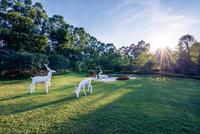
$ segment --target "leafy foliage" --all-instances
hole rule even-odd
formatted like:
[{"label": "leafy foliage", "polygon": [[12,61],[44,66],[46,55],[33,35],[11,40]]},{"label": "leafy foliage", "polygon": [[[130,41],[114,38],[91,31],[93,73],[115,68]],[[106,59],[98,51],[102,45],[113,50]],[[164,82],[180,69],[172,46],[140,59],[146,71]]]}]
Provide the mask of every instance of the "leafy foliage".
[{"label": "leafy foliage", "polygon": [[[65,22],[64,17],[60,15],[53,15],[52,17],[48,17],[41,3],[34,3],[30,0],[0,0],[0,51],[7,52],[8,57],[10,57],[9,52],[25,52],[35,56],[35,53],[46,55],[54,69],[69,69],[73,70],[86,71],[89,69],[97,69],[99,65],[104,69],[109,70],[133,72],[134,70],[145,71],[149,72],[153,70],[170,71],[187,74],[197,74],[200,69],[200,55],[199,44],[192,35],[184,35],[180,38],[177,51],[172,51],[168,48],[164,49],[169,53],[164,58],[160,53],[153,54],[150,50],[150,44],[142,40],[135,44],[134,43],[129,46],[124,46],[118,49],[111,43],[103,43],[88,33],[81,27],[75,27]],[[24,66],[19,69],[24,69]],[[1,66],[5,66],[2,63]]]},{"label": "leafy foliage", "polygon": [[49,61],[49,66],[53,69],[62,70],[71,68],[70,67],[69,60],[68,60],[62,55],[50,55],[48,59]]},{"label": "leafy foliage", "polygon": [[0,56],[0,65],[1,75],[7,77],[15,77],[19,75],[22,76],[33,75],[35,72],[36,74],[38,69],[44,68],[44,63],[48,63],[48,59],[46,55],[38,53],[34,53],[20,52],[10,52],[8,53],[1,53]]}]

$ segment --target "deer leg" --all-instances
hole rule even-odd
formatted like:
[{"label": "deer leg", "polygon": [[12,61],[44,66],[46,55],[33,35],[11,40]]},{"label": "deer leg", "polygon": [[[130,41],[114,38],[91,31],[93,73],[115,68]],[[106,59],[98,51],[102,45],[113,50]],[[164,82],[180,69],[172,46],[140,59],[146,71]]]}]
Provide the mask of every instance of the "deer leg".
[{"label": "deer leg", "polygon": [[29,90],[32,95],[32,90],[33,86],[32,88],[33,84],[30,84],[30,89]]},{"label": "deer leg", "polygon": [[32,95],[32,84],[30,84],[29,91]]},{"label": "deer leg", "polygon": [[79,92],[76,93],[77,97],[78,99],[79,97]]},{"label": "deer leg", "polygon": [[83,90],[86,97],[86,95],[85,86],[83,86]]},{"label": "deer leg", "polygon": [[35,84],[33,84],[32,92],[35,92]]},{"label": "deer leg", "polygon": [[48,82],[45,83],[46,87],[46,92],[48,95]]},{"label": "deer leg", "polygon": [[48,85],[49,86],[51,86],[51,82],[49,80]]},{"label": "deer leg", "polygon": [[90,90],[90,86],[88,84],[88,93]]},{"label": "deer leg", "polygon": [[91,84],[90,87],[90,93],[92,93],[93,88]]}]

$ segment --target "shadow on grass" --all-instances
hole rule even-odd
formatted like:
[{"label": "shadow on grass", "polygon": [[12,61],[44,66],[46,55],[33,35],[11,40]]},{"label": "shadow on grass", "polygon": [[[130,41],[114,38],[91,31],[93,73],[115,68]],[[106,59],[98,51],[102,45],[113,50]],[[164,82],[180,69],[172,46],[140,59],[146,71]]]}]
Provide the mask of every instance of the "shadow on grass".
[{"label": "shadow on grass", "polygon": [[9,100],[18,99],[23,97],[27,97],[31,95],[30,93],[23,93],[25,94],[16,95],[18,96],[13,96],[5,98],[0,99],[0,101],[5,101]]},{"label": "shadow on grass", "polygon": [[[44,88],[42,91],[37,91],[39,90],[35,89],[35,92],[31,94],[30,92],[29,94],[29,92],[14,96],[7,97],[3,98],[0,99],[0,101],[7,101],[15,99],[21,99],[22,98],[36,96],[44,95],[48,94],[46,93]],[[69,88],[71,87],[67,86],[65,86],[65,88],[66,90],[66,87]],[[51,90],[50,88],[49,90]]]},{"label": "shadow on grass", "polygon": [[[26,100],[25,99],[25,104],[23,101],[20,103],[13,103],[1,105],[1,108],[0,115],[9,115],[16,114],[24,112],[26,112],[37,109],[50,106],[51,105],[56,105],[69,102],[72,102],[76,100],[78,101],[78,100],[82,99],[83,96],[84,98],[83,92],[81,92],[80,97],[81,98],[77,99],[75,94],[74,92],[73,85],[66,85],[62,86],[59,86],[57,90],[57,87],[56,90],[50,90],[51,94],[47,94],[44,92],[37,92],[37,91],[34,93],[33,94],[27,93],[20,95],[10,97],[1,99],[0,101],[11,101],[15,99],[23,99],[26,97],[31,97]],[[48,95],[53,95],[54,93],[58,93],[62,95],[61,96],[62,98],[44,103],[37,105],[36,105],[31,101],[33,98],[33,96],[35,100],[37,96],[38,99],[41,99],[41,97],[48,97]],[[104,93],[104,96],[101,97],[106,97],[106,94],[109,95],[108,91],[106,92],[103,90],[96,90],[98,91],[94,91],[93,94],[87,93],[87,96],[91,96],[94,94],[99,94]],[[94,89],[99,87],[100,85],[96,84],[98,85],[93,87]],[[67,94],[66,97],[64,95],[66,94],[64,94],[65,90]],[[61,94],[62,92],[63,92],[63,94]],[[110,84],[109,86],[111,86]]]},{"label": "shadow on grass", "polygon": [[[71,88],[73,86],[69,85],[63,85],[65,86],[54,87],[55,89],[53,90],[52,91],[50,87],[49,94],[46,94],[45,90],[39,90],[39,92],[36,88],[35,91],[33,94],[28,93],[24,93],[19,95],[2,98],[1,97],[0,102],[4,102],[0,105],[0,115],[10,115],[28,111],[44,107],[52,105],[54,105],[65,102],[70,101],[74,98],[75,98],[75,92],[74,95],[73,95],[68,93],[70,91],[67,91],[68,95],[67,93],[66,97],[64,91]],[[55,98],[57,94],[58,96],[60,95],[61,99],[59,99],[55,100]],[[45,103],[42,103],[43,99],[49,101]],[[63,93],[64,94],[59,93],[61,90]],[[39,101],[37,100],[41,100],[41,102]],[[56,94],[55,96],[55,93],[58,93]],[[53,99],[52,101],[50,100]],[[71,93],[73,93],[72,91]],[[41,104],[38,104],[39,103]]]},{"label": "shadow on grass", "polygon": [[[77,116],[71,118],[67,118],[63,122],[57,123],[52,123],[52,124],[46,133],[72,133],[83,134],[122,133],[145,133],[186,133],[198,134],[200,129],[200,117],[195,113],[199,112],[197,111],[200,107],[199,102],[200,98],[191,101],[190,98],[193,97],[188,94],[182,99],[175,95],[173,95],[177,89],[163,89],[166,90],[171,90],[166,96],[164,91],[152,86],[150,81],[146,80],[145,83],[146,85],[136,86],[137,89],[127,93],[123,95],[109,103],[103,106],[93,110],[85,114],[81,114],[81,111],[77,112]],[[124,86],[130,88],[138,83],[134,81],[128,81],[130,82],[122,83],[118,84],[118,86],[110,90],[116,91],[124,87]],[[109,96],[108,94],[95,100],[93,100],[91,105],[97,105],[105,100],[105,98]],[[193,109],[193,105],[185,105],[185,102],[197,104],[198,109]],[[114,83],[110,83],[103,86],[109,88]],[[159,86],[167,87],[168,85],[161,82]],[[176,102],[176,106],[173,106],[171,102],[172,100]],[[191,111],[187,111],[188,108]],[[171,94],[171,96],[168,95]]]},{"label": "shadow on grass", "polygon": [[[69,94],[69,91],[66,97],[59,92],[59,99],[46,102],[41,104],[33,103],[29,105],[29,103],[23,104],[19,104],[16,107],[8,104],[4,107],[12,107],[11,111],[5,109],[2,115],[9,115],[44,108],[48,110],[49,106],[59,106],[60,111],[55,110],[48,113],[50,117],[54,116],[57,120],[57,116],[62,119],[60,122],[56,121],[51,118],[47,121],[52,125],[46,130],[41,128],[41,130],[46,131],[46,133],[83,133],[87,134],[94,133],[145,133],[190,133],[194,134],[199,132],[200,128],[200,117],[198,113],[200,108],[199,90],[196,88],[200,84],[190,85],[186,82],[178,81],[172,82],[167,79],[163,80],[158,79],[154,80],[147,78],[138,79],[134,80],[105,83],[97,82],[94,83],[94,93],[85,97],[81,93],[81,97],[77,100],[74,93]],[[67,86],[59,87],[60,92],[61,90],[65,94],[64,90],[69,88],[71,91],[71,85]],[[61,112],[62,108],[71,107],[76,107],[66,112]],[[115,93],[119,94],[123,92],[127,90],[129,91],[115,98]],[[58,92],[57,88],[53,92]],[[190,87],[195,89],[189,89]],[[73,116],[67,116],[69,115],[75,115]]]},{"label": "shadow on grass", "polygon": [[[74,96],[70,95],[70,96],[55,100],[44,103],[37,105],[30,105],[26,103],[24,104],[19,105],[16,109],[12,109],[12,111],[9,111],[9,113],[5,111],[1,111],[1,113],[0,111],[1,115],[8,115],[15,114],[23,112],[27,112],[33,110],[39,109],[40,108],[47,107],[51,105],[55,105],[70,101],[74,100],[75,98]],[[14,106],[9,106],[12,107],[14,108]]]},{"label": "shadow on grass", "polygon": [[9,85],[19,84],[23,84],[29,82],[29,80],[31,84],[31,79],[23,79],[21,80],[0,80],[0,86]]}]

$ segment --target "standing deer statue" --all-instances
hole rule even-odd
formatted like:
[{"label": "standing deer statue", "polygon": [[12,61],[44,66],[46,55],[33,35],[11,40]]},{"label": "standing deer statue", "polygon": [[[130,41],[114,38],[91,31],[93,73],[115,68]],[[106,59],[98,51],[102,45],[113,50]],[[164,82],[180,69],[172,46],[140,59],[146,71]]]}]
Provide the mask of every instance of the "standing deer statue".
[{"label": "standing deer statue", "polygon": [[48,72],[47,76],[37,76],[31,77],[32,81],[32,83],[30,85],[30,93],[36,92],[35,91],[35,84],[38,83],[43,83],[44,82],[46,86],[46,93],[48,93],[48,87],[51,86],[51,81],[52,73],[56,72],[56,71],[51,69],[45,64],[44,64],[46,68],[48,71]]}]

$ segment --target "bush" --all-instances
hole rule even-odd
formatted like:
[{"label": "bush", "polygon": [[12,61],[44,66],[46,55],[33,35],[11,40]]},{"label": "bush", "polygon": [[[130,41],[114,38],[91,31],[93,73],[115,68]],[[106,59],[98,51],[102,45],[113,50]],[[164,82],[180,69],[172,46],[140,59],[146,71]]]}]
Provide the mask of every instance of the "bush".
[{"label": "bush", "polygon": [[129,80],[129,77],[127,76],[120,76],[115,80]]},{"label": "bush", "polygon": [[49,59],[49,64],[50,68],[54,69],[55,70],[64,70],[70,68],[70,64],[68,59],[67,59],[62,55],[57,55],[59,54],[55,55],[57,54],[53,55],[50,55],[48,59]]},{"label": "bush", "polygon": [[91,77],[95,77],[96,75],[95,71],[93,70],[89,70],[88,72],[88,76]]},{"label": "bush", "polygon": [[93,69],[97,68],[97,67],[96,63],[92,62],[94,63],[88,63],[87,66],[88,69]]},{"label": "bush", "polygon": [[115,72],[121,72],[122,68],[121,66],[115,66],[114,69]]},{"label": "bush", "polygon": [[18,52],[7,52],[5,53],[1,53],[0,56],[0,75],[4,77],[14,77],[25,76],[29,76],[37,72],[37,70],[38,70],[44,67],[44,63],[47,63],[48,61],[48,59],[46,55],[38,53]]},{"label": "bush", "polygon": [[126,71],[131,73],[132,72],[135,70],[135,66],[130,64],[129,65],[125,65],[122,67],[122,71]]}]

